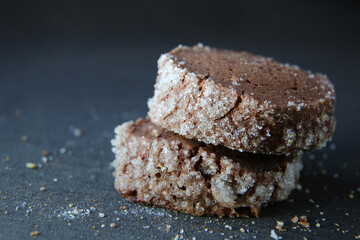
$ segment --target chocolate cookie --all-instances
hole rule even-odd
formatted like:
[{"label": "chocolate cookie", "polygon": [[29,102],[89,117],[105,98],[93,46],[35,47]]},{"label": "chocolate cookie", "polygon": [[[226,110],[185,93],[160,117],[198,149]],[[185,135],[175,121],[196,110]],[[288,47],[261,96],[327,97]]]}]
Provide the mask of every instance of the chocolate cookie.
[{"label": "chocolate cookie", "polygon": [[136,122],[127,122],[116,128],[116,137],[112,141],[113,151],[116,155],[115,186],[121,195],[128,199],[133,201],[167,208],[196,215],[214,215],[235,217],[240,216],[258,215],[261,205],[274,201],[285,200],[297,184],[302,166],[300,153],[287,156],[265,155],[238,152],[225,147],[206,144],[186,138],[164,129],[154,124],[148,119],[140,119]]},{"label": "chocolate cookie", "polygon": [[192,47],[180,46],[161,56],[158,62],[158,73],[154,97],[149,100],[148,105],[150,109],[148,114],[153,122],[169,130],[190,138],[215,145],[219,144],[240,151],[269,154],[288,154],[295,151],[317,149],[323,147],[331,136],[335,127],[334,107],[335,101],[335,91],[332,84],[325,75],[302,70],[295,66],[280,63],[269,58],[248,53],[216,49],[199,45]]}]

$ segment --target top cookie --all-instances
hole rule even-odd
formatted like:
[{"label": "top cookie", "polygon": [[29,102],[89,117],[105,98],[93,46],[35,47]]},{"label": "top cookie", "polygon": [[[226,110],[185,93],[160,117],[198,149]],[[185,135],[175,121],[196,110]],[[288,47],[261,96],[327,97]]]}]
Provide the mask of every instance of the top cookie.
[{"label": "top cookie", "polygon": [[269,154],[287,154],[295,151],[321,148],[332,135],[335,125],[334,109],[335,99],[335,91],[333,86],[326,76],[299,69],[299,67],[280,63],[272,59],[244,52],[238,52],[216,49],[199,45],[191,47],[180,46],[161,56],[157,64],[159,68],[154,97],[149,100],[148,105],[150,109],[149,114],[152,121],[167,129],[190,138],[216,145],[220,144],[241,151]]}]

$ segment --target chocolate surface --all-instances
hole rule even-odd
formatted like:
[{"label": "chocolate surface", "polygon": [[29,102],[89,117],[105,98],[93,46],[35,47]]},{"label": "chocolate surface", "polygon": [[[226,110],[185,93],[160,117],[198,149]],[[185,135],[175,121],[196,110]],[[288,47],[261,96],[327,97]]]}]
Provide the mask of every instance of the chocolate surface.
[{"label": "chocolate surface", "polygon": [[186,68],[188,71],[212,80],[225,86],[230,87],[236,90],[239,95],[247,94],[260,101],[270,101],[275,104],[283,104],[287,105],[289,101],[295,101],[300,100],[307,104],[325,97],[329,91],[333,93],[333,87],[329,82],[326,76],[322,74],[314,74],[309,71],[305,71],[294,65],[284,64],[278,62],[270,58],[252,54],[245,52],[238,52],[200,46],[177,48],[169,53],[176,64],[182,68]]}]

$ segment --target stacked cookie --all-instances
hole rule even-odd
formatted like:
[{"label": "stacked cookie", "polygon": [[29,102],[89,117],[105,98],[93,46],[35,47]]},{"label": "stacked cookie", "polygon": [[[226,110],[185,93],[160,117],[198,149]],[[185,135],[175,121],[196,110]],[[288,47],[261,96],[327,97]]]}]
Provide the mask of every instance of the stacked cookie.
[{"label": "stacked cookie", "polygon": [[193,47],[180,46],[161,56],[158,62],[158,75],[155,87],[155,93],[148,103],[149,109],[148,118],[122,124],[115,129],[116,136],[112,142],[113,150],[116,155],[115,187],[124,197],[133,201],[172,209],[197,215],[241,216],[258,215],[261,206],[269,202],[285,200],[297,184],[302,166],[302,151],[318,149],[324,146],[333,133],[335,125],[334,111],[335,97],[334,87],[326,76],[302,70],[295,66],[280,63],[271,59],[246,53],[215,49],[198,45]]}]

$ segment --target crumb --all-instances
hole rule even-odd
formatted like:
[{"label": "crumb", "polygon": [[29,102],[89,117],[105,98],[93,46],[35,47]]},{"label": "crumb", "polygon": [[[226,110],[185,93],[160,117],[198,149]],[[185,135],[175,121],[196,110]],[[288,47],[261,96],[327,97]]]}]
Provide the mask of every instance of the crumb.
[{"label": "crumb", "polygon": [[79,128],[75,128],[73,132],[74,136],[79,137],[82,135],[82,130]]},{"label": "crumb", "polygon": [[170,231],[171,225],[167,224],[166,227],[166,231],[169,232]]},{"label": "crumb", "polygon": [[46,191],[46,189],[43,185],[41,188],[40,186],[40,191],[43,191],[41,192]]},{"label": "crumb", "polygon": [[59,153],[61,154],[65,154],[66,152],[66,148],[63,147],[59,149]]},{"label": "crumb", "polygon": [[39,235],[39,231],[35,230],[37,231],[30,232],[30,236],[35,237]]},{"label": "crumb", "polygon": [[350,199],[354,199],[354,194],[350,193],[349,196]]},{"label": "crumb", "polygon": [[276,240],[281,239],[283,239],[281,237],[277,235],[274,229],[271,229],[270,236],[272,238]]},{"label": "crumb", "polygon": [[123,205],[119,208],[122,210],[126,210],[127,209],[126,206]]},{"label": "crumb", "polygon": [[37,167],[37,165],[35,163],[29,162],[27,163],[26,164],[26,168],[32,169],[36,169]]},{"label": "crumb", "polygon": [[245,229],[244,228],[240,228],[240,230],[243,234],[245,231]]},{"label": "crumb", "polygon": [[23,135],[22,137],[22,141],[26,142],[28,140],[28,136],[27,135]]},{"label": "crumb", "polygon": [[99,217],[102,218],[106,217],[105,216],[105,214],[103,213],[99,213]]},{"label": "crumb", "polygon": [[297,223],[299,219],[298,218],[296,214],[291,220],[293,223]]},{"label": "crumb", "polygon": [[10,161],[10,157],[8,155],[6,158],[5,156],[5,161],[8,162]]},{"label": "crumb", "polygon": [[232,230],[232,227],[228,225],[225,225],[225,228],[229,228],[227,229]]},{"label": "crumb", "polygon": [[285,231],[284,227],[283,229],[284,223],[283,221],[277,221],[276,229],[278,229],[280,231]]},{"label": "crumb", "polygon": [[58,179],[57,178],[53,178],[53,182],[58,182]]},{"label": "crumb", "polygon": [[320,223],[316,223],[316,227],[320,228],[319,227],[321,226]]},{"label": "crumb", "polygon": [[49,152],[47,150],[43,150],[42,153],[43,156],[48,156]]},{"label": "crumb", "polygon": [[310,226],[310,224],[309,224],[306,216],[301,216],[299,220],[299,224],[306,228],[309,228]]},{"label": "crumb", "polygon": [[74,206],[71,202],[69,205],[70,208]]},{"label": "crumb", "polygon": [[110,227],[113,228],[117,227],[116,226],[115,223],[110,223]]},{"label": "crumb", "polygon": [[46,156],[42,156],[41,159],[41,160],[43,163],[47,163],[48,162],[48,158]]}]

